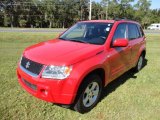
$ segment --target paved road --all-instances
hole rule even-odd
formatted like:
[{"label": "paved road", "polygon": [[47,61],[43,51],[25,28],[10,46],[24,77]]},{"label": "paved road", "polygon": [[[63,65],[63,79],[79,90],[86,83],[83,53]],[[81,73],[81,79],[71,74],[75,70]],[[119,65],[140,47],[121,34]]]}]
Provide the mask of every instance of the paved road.
[{"label": "paved road", "polygon": [[59,32],[59,33],[64,31],[67,29],[46,29],[48,28],[44,29],[46,28],[42,29],[44,28],[40,29],[28,28],[0,28],[0,32]]},{"label": "paved road", "polygon": [[[43,32],[47,33],[48,32],[56,32],[60,33],[66,30],[67,29],[50,29],[44,28],[40,29],[42,28],[39,29],[35,28],[36,29],[32,28],[0,28],[0,32]],[[145,34],[159,34],[160,36],[160,30],[144,30]]]},{"label": "paved road", "polygon": [[147,34],[159,34],[160,36],[160,30],[144,30],[144,33]]}]

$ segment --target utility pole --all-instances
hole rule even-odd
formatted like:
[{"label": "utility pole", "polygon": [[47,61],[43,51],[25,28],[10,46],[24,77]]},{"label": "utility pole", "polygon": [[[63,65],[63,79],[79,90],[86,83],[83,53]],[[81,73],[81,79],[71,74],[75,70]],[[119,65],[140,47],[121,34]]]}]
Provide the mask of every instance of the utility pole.
[{"label": "utility pole", "polygon": [[106,1],[106,21],[108,18],[108,1]]},{"label": "utility pole", "polygon": [[90,0],[90,4],[89,15],[89,20],[91,20],[91,15],[92,11],[91,13],[92,9],[92,0]]},{"label": "utility pole", "polygon": [[83,20],[82,17],[82,7],[84,6],[81,5],[80,17],[81,22]]}]

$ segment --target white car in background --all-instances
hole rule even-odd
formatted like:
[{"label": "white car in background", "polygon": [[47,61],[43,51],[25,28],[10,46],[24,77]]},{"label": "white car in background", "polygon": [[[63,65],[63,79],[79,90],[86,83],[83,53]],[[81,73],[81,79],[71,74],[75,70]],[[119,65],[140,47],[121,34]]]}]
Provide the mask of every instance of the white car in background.
[{"label": "white car in background", "polygon": [[155,24],[151,24],[147,29],[154,30],[160,30],[160,23],[153,23]]}]

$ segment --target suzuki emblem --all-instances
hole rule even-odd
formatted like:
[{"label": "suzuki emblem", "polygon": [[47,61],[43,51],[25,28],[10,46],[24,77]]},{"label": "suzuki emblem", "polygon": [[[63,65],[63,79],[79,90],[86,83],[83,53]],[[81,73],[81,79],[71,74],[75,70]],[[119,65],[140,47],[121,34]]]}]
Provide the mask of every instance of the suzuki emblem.
[{"label": "suzuki emblem", "polygon": [[30,62],[29,61],[27,62],[25,67],[28,69],[30,65]]}]

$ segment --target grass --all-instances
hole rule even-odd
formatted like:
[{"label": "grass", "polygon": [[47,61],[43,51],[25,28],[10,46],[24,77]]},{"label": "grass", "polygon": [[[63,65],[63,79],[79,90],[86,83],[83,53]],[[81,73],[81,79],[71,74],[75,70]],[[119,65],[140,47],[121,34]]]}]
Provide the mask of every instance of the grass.
[{"label": "grass", "polygon": [[102,99],[95,108],[88,113],[84,114],[80,114],[72,110],[63,108],[53,104],[45,102],[36,98],[32,96],[22,89],[17,81],[16,72],[17,63],[21,55],[23,50],[28,46],[45,40],[53,38],[58,35],[54,33],[0,33],[0,93],[0,120],[18,120],[16,119],[25,120],[51,120],[49,119],[58,120],[95,120],[99,119],[102,120],[159,120],[160,118],[160,72],[160,35],[151,34],[147,36],[147,53],[146,57],[147,61],[147,65],[138,73],[134,74],[130,72],[128,72],[110,84],[105,88],[104,93]]},{"label": "grass", "polygon": [[12,27],[14,28],[8,27],[0,27],[0,29],[24,29],[28,30],[26,29],[33,30],[50,30],[57,29],[55,30],[60,29],[67,29],[65,28],[25,28],[21,27],[23,28],[17,27]]}]

